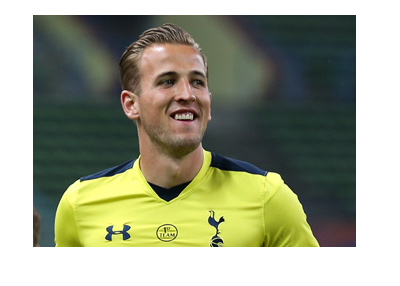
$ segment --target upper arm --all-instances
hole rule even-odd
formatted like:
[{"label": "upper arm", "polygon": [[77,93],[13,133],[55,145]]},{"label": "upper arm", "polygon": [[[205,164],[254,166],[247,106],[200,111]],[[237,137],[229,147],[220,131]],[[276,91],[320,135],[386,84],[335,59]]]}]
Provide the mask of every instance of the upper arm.
[{"label": "upper arm", "polygon": [[265,233],[264,246],[289,246],[298,247],[302,246],[309,247],[319,245],[313,234],[309,225],[306,220],[307,218],[302,206],[297,196],[283,181],[278,174],[279,178],[278,183],[275,188],[266,200],[264,207],[265,225]]},{"label": "upper arm", "polygon": [[56,247],[69,246],[71,247],[76,246],[81,246],[79,239],[78,232],[74,210],[69,198],[69,191],[65,192],[60,201],[56,212],[55,221],[55,241]]}]

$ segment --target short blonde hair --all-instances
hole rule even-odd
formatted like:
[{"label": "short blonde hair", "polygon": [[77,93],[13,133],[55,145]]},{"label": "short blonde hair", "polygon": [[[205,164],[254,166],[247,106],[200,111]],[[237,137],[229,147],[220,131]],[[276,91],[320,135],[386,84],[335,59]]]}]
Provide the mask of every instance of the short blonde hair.
[{"label": "short blonde hair", "polygon": [[208,79],[208,69],[206,56],[202,53],[198,43],[197,44],[191,35],[177,25],[171,24],[165,24],[160,27],[152,28],[147,30],[141,34],[139,38],[126,49],[121,58],[119,63],[120,71],[120,76],[121,86],[123,90],[128,90],[139,95],[140,93],[140,59],[145,48],[153,44],[162,43],[181,44],[193,47],[202,57],[206,70],[206,75]]}]

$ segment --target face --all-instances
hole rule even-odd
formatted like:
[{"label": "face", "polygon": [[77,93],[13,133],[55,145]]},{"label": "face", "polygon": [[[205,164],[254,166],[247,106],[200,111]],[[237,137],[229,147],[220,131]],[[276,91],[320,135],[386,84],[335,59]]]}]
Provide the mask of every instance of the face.
[{"label": "face", "polygon": [[140,95],[132,95],[134,101],[133,108],[136,113],[130,118],[136,120],[139,133],[140,144],[150,144],[165,151],[179,153],[187,153],[192,151],[200,145],[208,123],[211,118],[210,110],[211,94],[208,89],[205,66],[201,56],[195,49],[189,46],[174,44],[157,44],[146,48],[143,53],[140,64],[141,77],[140,88]]}]

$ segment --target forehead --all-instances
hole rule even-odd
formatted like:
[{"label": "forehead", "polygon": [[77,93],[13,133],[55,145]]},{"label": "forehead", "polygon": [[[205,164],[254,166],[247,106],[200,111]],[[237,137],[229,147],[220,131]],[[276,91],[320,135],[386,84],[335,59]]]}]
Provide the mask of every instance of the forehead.
[{"label": "forehead", "polygon": [[205,66],[201,56],[193,47],[180,44],[154,44],[144,49],[141,61],[141,67],[142,75],[154,75],[168,71],[183,72],[192,71],[196,70],[206,74]]}]

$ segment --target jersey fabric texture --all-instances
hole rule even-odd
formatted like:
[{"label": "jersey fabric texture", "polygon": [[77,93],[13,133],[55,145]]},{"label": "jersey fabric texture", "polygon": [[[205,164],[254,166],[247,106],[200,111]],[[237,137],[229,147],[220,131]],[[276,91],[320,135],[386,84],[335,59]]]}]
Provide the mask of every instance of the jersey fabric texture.
[{"label": "jersey fabric texture", "polygon": [[227,158],[204,150],[203,164],[198,174],[176,197],[168,201],[160,198],[145,179],[139,167],[140,158],[80,179],[70,186],[60,200],[55,219],[55,242],[57,247],[65,246],[120,247],[130,246],[151,247],[165,246],[172,247],[246,247],[319,246],[306,220],[306,216],[298,199],[277,173],[266,172],[248,163]]}]

